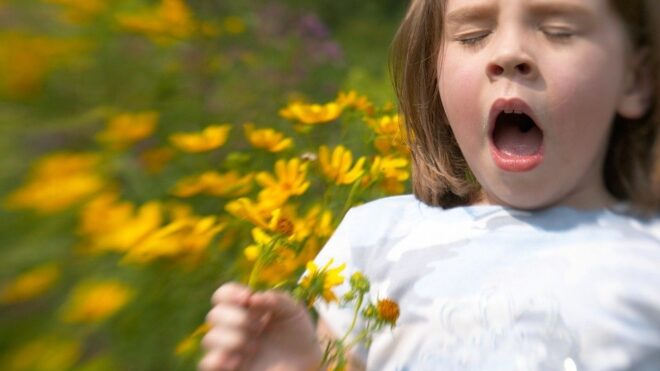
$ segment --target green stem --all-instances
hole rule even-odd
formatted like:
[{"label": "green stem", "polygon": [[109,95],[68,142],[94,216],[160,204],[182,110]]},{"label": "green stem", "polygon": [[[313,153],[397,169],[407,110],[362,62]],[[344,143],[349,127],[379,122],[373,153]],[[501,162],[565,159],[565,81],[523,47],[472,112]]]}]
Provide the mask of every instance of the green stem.
[{"label": "green stem", "polygon": [[366,330],[361,332],[360,333],[357,337],[356,337],[349,343],[343,348],[347,351],[348,351],[354,346],[365,339],[367,337],[368,333],[368,331]]},{"label": "green stem", "polygon": [[330,356],[333,343],[332,341],[328,341],[325,347],[323,355],[321,362],[318,369],[322,369],[324,365],[327,365],[331,360]]},{"label": "green stem", "polygon": [[276,236],[270,240],[263,248],[260,252],[253,267],[249,277],[248,286],[253,289],[257,288],[256,286],[258,278],[259,273],[264,264],[265,257],[269,257],[272,256],[273,251],[279,240]]},{"label": "green stem", "polygon": [[348,329],[340,341],[341,343],[345,343],[344,342],[350,334],[354,328],[356,324],[359,313],[360,308],[361,308],[364,296],[364,293],[360,293],[359,297],[358,298],[357,305],[355,306],[355,310],[351,325],[350,325]]},{"label": "green stem", "polygon": [[328,207],[332,194],[332,188],[334,188],[330,185],[327,185],[323,195],[322,202],[322,210],[326,210]]},{"label": "green stem", "polygon": [[258,277],[258,274],[261,268],[262,264],[262,260],[261,256],[259,256],[256,261],[251,271],[248,283],[248,287],[249,287],[255,290]]},{"label": "green stem", "polygon": [[343,208],[342,213],[341,215],[345,215],[351,206],[357,190],[359,187],[361,179],[362,181],[362,176],[360,176],[353,184],[350,191]]}]

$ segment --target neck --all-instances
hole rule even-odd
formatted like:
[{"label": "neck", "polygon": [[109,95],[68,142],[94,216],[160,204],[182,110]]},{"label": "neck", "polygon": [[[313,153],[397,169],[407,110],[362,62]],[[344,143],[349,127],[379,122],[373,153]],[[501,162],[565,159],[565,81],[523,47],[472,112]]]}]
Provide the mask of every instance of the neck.
[{"label": "neck", "polygon": [[482,190],[480,197],[472,203],[476,205],[480,204],[489,205],[499,205],[521,209],[530,210],[538,210],[558,206],[565,206],[581,210],[589,210],[606,208],[610,208],[620,202],[614,197],[603,187],[596,187],[587,189],[580,189],[563,196],[552,202],[536,205],[532,207],[524,207],[506,202],[498,198],[493,196]]}]

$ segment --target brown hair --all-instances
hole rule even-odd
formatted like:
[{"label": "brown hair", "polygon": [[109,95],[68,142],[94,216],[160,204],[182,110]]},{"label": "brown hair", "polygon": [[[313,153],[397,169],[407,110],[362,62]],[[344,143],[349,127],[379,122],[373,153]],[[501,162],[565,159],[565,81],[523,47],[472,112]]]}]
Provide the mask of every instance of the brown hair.
[{"label": "brown hair", "polygon": [[[444,0],[412,0],[407,12],[393,40],[390,57],[390,69],[401,112],[404,118],[412,156],[413,172],[413,192],[422,201],[430,205],[448,207],[469,204],[481,198],[481,188],[473,176],[448,123],[438,90],[436,65],[443,30]],[[647,67],[651,69],[654,91],[650,110],[642,119],[632,122],[617,116],[613,124],[604,169],[604,181],[611,194],[621,200],[628,200],[637,210],[656,211],[660,205],[660,5],[657,0],[610,0],[612,6],[622,18],[636,47],[648,49]]]}]

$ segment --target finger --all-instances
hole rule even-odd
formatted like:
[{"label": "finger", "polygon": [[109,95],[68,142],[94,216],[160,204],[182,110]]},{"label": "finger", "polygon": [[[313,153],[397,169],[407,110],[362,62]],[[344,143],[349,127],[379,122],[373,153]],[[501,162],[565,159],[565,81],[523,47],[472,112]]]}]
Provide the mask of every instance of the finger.
[{"label": "finger", "polygon": [[216,351],[206,354],[198,364],[198,370],[203,371],[229,371],[238,370],[241,365],[243,357],[239,354]]},{"label": "finger", "polygon": [[219,328],[223,328],[240,329],[256,333],[260,331],[262,327],[261,323],[262,313],[251,310],[247,310],[241,307],[235,307],[224,305],[218,305],[209,312],[206,317],[207,322]]},{"label": "finger", "polygon": [[237,305],[242,306],[246,305],[250,296],[252,295],[252,291],[246,286],[235,282],[229,282],[219,287],[214,293],[212,297],[212,303],[217,304],[225,303]]},{"label": "finger", "polygon": [[248,349],[248,344],[254,340],[255,336],[242,331],[227,329],[221,330],[213,330],[207,333],[202,340],[202,346],[209,351],[214,350],[218,350],[228,352],[235,352],[242,353]]},{"label": "finger", "polygon": [[285,318],[297,315],[301,312],[301,303],[300,303],[289,295],[285,293],[273,290],[270,291],[255,293],[249,298],[248,305],[251,311],[256,313],[267,314],[274,317],[281,317]]},{"label": "finger", "polygon": [[249,311],[241,307],[226,305],[217,305],[209,311],[206,317],[206,322],[216,326],[238,328],[248,327],[250,320]]}]

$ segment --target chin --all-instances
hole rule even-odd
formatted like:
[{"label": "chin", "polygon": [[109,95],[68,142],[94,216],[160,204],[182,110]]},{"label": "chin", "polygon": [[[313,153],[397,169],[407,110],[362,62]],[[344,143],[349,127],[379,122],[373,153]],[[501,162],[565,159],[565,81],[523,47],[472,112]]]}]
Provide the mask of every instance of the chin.
[{"label": "chin", "polygon": [[517,209],[531,211],[540,210],[548,208],[556,205],[555,203],[549,202],[541,203],[537,201],[531,201],[529,202],[515,202],[507,203],[507,206]]},{"label": "chin", "polygon": [[522,192],[503,194],[501,194],[486,192],[495,196],[487,196],[486,199],[489,204],[497,204],[518,209],[531,211],[543,209],[557,205],[559,201],[551,197],[543,197],[537,193],[529,192],[525,194]]}]

